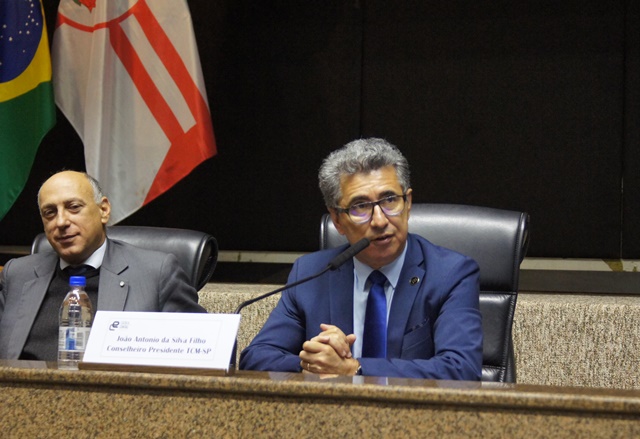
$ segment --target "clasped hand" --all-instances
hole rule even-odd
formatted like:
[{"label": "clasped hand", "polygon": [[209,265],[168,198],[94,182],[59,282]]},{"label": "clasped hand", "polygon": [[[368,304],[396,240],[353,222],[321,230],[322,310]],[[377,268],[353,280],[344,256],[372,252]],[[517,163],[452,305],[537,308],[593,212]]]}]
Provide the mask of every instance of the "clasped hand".
[{"label": "clasped hand", "polygon": [[334,325],[322,324],[320,326],[321,332],[313,338],[305,342],[299,355],[301,360],[300,365],[304,371],[320,374],[355,375],[360,362],[352,357],[351,348],[356,338],[355,334],[345,335],[344,332]]}]

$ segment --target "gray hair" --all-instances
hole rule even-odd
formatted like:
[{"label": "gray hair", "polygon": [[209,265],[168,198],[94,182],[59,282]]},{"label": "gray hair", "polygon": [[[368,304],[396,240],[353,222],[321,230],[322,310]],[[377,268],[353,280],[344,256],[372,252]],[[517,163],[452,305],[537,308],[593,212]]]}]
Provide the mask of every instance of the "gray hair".
[{"label": "gray hair", "polygon": [[321,166],[318,175],[320,188],[327,208],[336,208],[342,197],[341,186],[341,177],[359,173],[366,173],[392,165],[395,168],[398,180],[404,194],[410,187],[410,175],[408,162],[397,147],[380,138],[368,138],[355,140],[334,151],[326,157]]},{"label": "gray hair", "polygon": [[[85,172],[81,172],[87,179],[92,187],[94,200],[96,204],[100,205],[102,198],[106,196],[100,186],[99,183],[96,179]],[[38,207],[40,207],[40,193],[43,185],[41,185],[37,195],[37,199]],[[64,171],[59,171],[62,172]]]},{"label": "gray hair", "polygon": [[102,198],[106,196],[100,186],[98,180],[86,173],[84,173],[89,182],[92,187],[94,196],[94,200],[98,205],[102,202]]}]

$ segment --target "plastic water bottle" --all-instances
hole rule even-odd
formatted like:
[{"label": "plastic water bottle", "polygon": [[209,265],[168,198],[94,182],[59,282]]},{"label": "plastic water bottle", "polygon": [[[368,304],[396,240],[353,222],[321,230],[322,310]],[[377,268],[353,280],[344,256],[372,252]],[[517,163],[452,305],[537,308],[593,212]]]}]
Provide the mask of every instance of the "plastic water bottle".
[{"label": "plastic water bottle", "polygon": [[93,312],[90,300],[85,290],[86,280],[85,276],[70,276],[70,289],[61,305],[59,317],[58,368],[65,369],[78,369],[78,364],[83,358],[93,319]]}]

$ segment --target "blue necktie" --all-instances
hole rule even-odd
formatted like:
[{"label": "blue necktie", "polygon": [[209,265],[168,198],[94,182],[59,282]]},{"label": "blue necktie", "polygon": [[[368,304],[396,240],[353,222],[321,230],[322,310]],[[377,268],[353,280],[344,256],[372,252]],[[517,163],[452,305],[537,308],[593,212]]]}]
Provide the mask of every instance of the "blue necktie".
[{"label": "blue necktie", "polygon": [[386,321],[387,315],[387,310],[386,297],[384,287],[387,279],[381,272],[376,270],[370,274],[369,279],[372,283],[369,293],[366,310],[364,327],[362,356],[366,358],[386,358],[387,333],[387,325]]}]

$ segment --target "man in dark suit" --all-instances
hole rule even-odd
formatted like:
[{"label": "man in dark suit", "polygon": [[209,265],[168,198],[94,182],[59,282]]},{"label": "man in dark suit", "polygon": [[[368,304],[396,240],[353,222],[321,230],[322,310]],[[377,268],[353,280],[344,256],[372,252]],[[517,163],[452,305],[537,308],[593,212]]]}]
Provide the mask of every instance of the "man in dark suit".
[{"label": "man in dark suit", "polygon": [[64,171],[54,175],[43,184],[38,195],[38,203],[46,237],[55,251],[39,253],[9,261],[0,273],[0,359],[29,359],[53,361],[57,358],[58,324],[58,310],[68,289],[69,275],[80,266],[87,279],[87,290],[94,310],[139,311],[207,312],[198,303],[198,297],[174,255],[141,249],[122,242],[108,239],[106,235],[106,225],[109,219],[111,208],[108,198],[104,196],[96,180],[84,173]]},{"label": "man in dark suit", "polygon": [[[481,316],[479,310],[479,268],[473,259],[433,244],[419,236],[407,233],[412,199],[408,163],[396,147],[381,139],[362,139],[350,143],[326,157],[319,172],[320,187],[335,227],[352,244],[365,237],[371,241],[371,245],[335,271],[331,271],[309,282],[284,291],[278,304],[259,333],[241,354],[240,369],[283,371],[301,371],[322,374],[390,376],[441,379],[479,380],[481,376],[482,350]],[[289,283],[307,277],[322,268],[346,247],[307,254],[296,261],[289,277]]]}]

